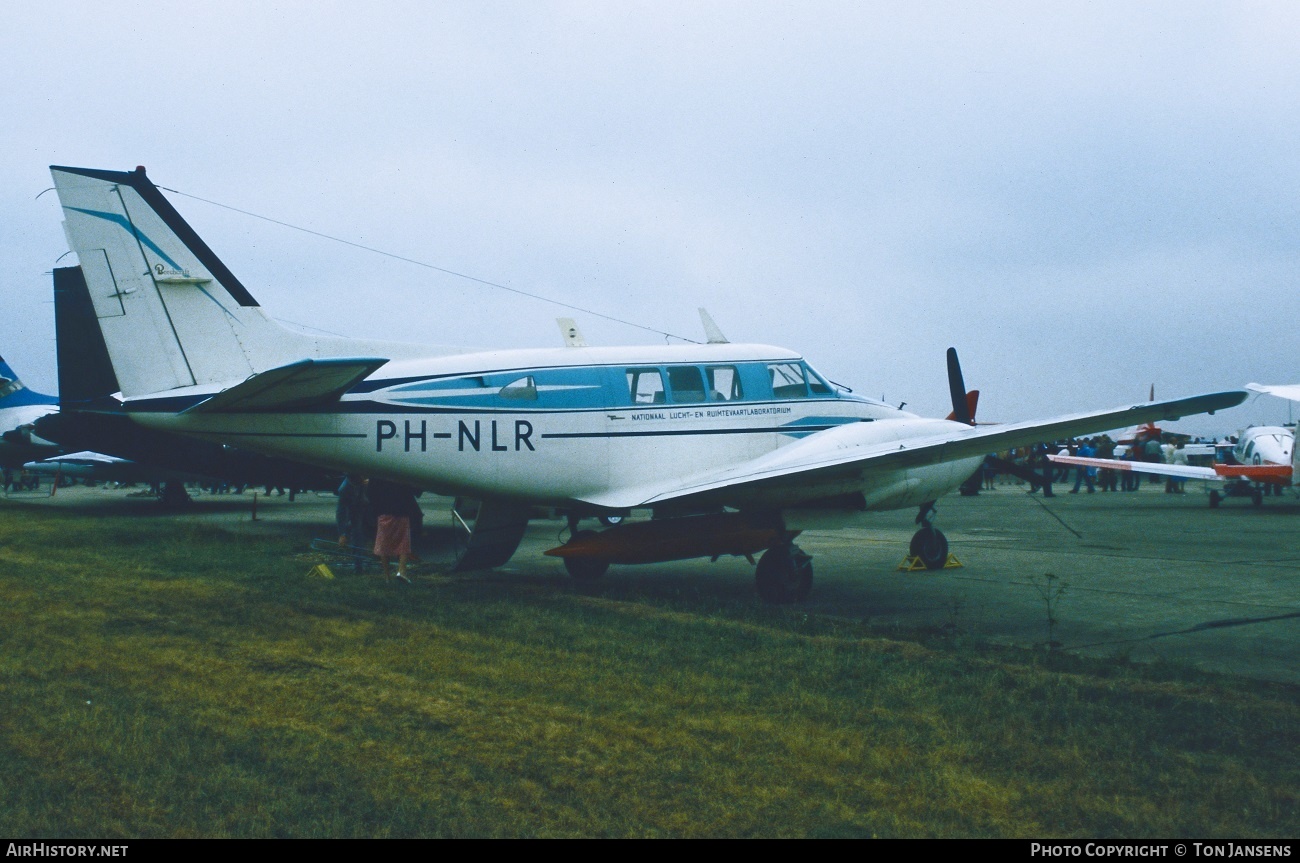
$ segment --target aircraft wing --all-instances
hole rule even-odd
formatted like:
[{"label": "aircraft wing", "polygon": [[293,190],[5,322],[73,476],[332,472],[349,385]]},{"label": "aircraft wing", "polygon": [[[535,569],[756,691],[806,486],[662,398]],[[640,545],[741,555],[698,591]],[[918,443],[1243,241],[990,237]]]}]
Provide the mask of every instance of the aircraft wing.
[{"label": "aircraft wing", "polygon": [[1275,396],[1293,401],[1300,401],[1300,384],[1284,385],[1263,385],[1256,383],[1248,383],[1245,388],[1251,391]]},{"label": "aircraft wing", "polygon": [[581,498],[585,502],[604,507],[626,509],[667,503],[743,505],[760,500],[789,505],[861,490],[875,474],[952,461],[1056,439],[1090,434],[1116,428],[1236,407],[1248,396],[1243,391],[1231,391],[1042,420],[981,427],[954,427],[952,431],[880,442],[875,434],[867,444],[866,423],[855,423],[824,430],[746,463],[719,471],[701,473],[690,480],[608,490]]},{"label": "aircraft wing", "polygon": [[306,359],[258,373],[188,409],[184,413],[236,413],[296,410],[334,402],[345,392],[389,360],[380,358],[327,358],[323,359]]},{"label": "aircraft wing", "polygon": [[1219,482],[1239,479],[1280,484],[1291,482],[1292,468],[1288,465],[1265,464],[1257,465],[1215,465],[1211,467],[1117,460],[1072,456],[1048,455],[1049,459],[1055,463],[1086,466],[1100,468]]},{"label": "aircraft wing", "polygon": [[1145,462],[1074,456],[1049,455],[1048,458],[1055,463],[1099,468],[1176,477],[1184,479],[1197,479],[1209,481],[1226,481],[1229,477],[1219,473],[1213,467]]}]

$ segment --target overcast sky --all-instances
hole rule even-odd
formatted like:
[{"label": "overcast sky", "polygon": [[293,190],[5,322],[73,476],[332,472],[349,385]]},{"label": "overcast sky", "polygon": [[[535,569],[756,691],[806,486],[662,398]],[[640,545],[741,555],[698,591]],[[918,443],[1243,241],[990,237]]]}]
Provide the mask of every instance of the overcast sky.
[{"label": "overcast sky", "polygon": [[[1153,383],[1159,398],[1300,379],[1295,332],[1300,319],[1300,3],[1214,3],[422,2],[190,3],[7,3],[0,33],[0,352],[34,389],[55,389],[50,271],[67,248],[47,167],[52,164],[127,170],[144,164],[157,185],[701,341],[696,307],[705,305],[730,339],[792,347],[832,379],[929,415],[948,412],[943,350],[958,347],[969,387],[982,389],[981,419],[1010,421],[1142,401]],[[576,317],[590,344],[663,342],[663,337],[352,248],[169,192],[170,199],[274,317],[340,334],[481,347],[558,346],[557,314]],[[1289,403],[1261,396],[1247,407],[1179,426],[1190,431],[1230,433],[1249,422],[1287,420]]]}]

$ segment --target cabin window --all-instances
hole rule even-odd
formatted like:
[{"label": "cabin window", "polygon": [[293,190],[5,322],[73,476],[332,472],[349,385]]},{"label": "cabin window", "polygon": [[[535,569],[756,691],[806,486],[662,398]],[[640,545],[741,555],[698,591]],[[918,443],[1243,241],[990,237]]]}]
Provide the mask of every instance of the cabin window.
[{"label": "cabin window", "polygon": [[692,366],[677,366],[668,368],[668,376],[674,402],[681,403],[700,402],[705,401],[705,392],[702,377],[699,368]]},{"label": "cabin window", "polygon": [[507,384],[499,392],[500,397],[505,399],[537,401],[537,388],[532,375],[522,377]]},{"label": "cabin window", "polygon": [[731,401],[743,399],[743,393],[737,368],[733,366],[714,366],[706,368],[710,401]]},{"label": "cabin window", "polygon": [[635,404],[656,404],[665,402],[665,394],[662,376],[659,369],[631,369],[626,372],[631,401]]},{"label": "cabin window", "polygon": [[803,366],[795,361],[788,363],[774,363],[767,365],[772,385],[774,397],[779,399],[798,398],[808,398],[808,391],[805,381]]}]

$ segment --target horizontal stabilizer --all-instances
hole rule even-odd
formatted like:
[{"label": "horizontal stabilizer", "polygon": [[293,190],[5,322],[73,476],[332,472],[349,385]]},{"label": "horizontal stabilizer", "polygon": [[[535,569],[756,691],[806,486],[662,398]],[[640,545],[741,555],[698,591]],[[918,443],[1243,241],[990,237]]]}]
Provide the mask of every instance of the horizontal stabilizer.
[{"label": "horizontal stabilizer", "polygon": [[237,384],[188,409],[185,413],[237,413],[299,410],[335,402],[354,385],[389,361],[382,358],[329,358],[325,359],[306,359],[256,374]]}]

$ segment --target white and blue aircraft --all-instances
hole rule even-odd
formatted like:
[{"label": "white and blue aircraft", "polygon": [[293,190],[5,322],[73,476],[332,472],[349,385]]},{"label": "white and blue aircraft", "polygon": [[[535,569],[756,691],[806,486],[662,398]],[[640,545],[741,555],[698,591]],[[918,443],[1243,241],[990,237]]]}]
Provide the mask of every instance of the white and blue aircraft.
[{"label": "white and blue aircraft", "polygon": [[42,439],[33,431],[36,421],[58,409],[58,398],[35,392],[27,388],[4,360],[0,357],[0,465],[7,469],[19,467],[28,461],[54,455],[62,450],[53,442]]},{"label": "white and blue aircraft", "polygon": [[756,569],[758,592],[767,601],[786,602],[805,598],[812,581],[811,559],[793,543],[800,529],[824,513],[919,507],[912,551],[933,569],[947,561],[947,541],[931,524],[936,499],[961,485],[990,451],[1236,406],[1247,394],[1227,392],[1030,422],[974,428],[954,352],[948,353],[955,419],[926,419],[834,387],[793,351],[764,345],[720,343],[637,347],[573,347],[438,355],[410,345],[321,338],[289,331],[274,322],[140,169],[128,172],[52,167],[70,245],[80,261],[120,388],[119,411],[144,426],[404,483],[446,495],[472,496],[482,501],[461,569],[503,564],[518,548],[532,505],[559,506],[582,515],[618,515],[634,508],[654,508],[655,520],[621,524],[599,533],[578,532],[554,553],[579,580],[598,577],[611,564],[763,552]]}]

